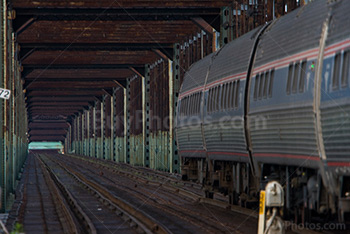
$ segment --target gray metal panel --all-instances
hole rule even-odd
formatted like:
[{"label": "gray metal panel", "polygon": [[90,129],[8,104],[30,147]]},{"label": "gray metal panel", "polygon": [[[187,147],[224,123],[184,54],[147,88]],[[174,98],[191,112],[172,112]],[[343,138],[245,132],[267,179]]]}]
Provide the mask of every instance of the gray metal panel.
[{"label": "gray metal panel", "polygon": [[349,28],[350,22],[349,12],[350,10],[350,1],[346,0],[342,0],[344,1],[338,1],[331,5],[332,7],[332,15],[329,27],[327,40],[326,45],[328,45],[332,44],[337,41],[341,41],[347,38],[349,38],[350,32],[350,26]]},{"label": "gray metal panel", "polygon": [[345,102],[341,105],[338,104],[338,100],[328,102],[332,105],[325,105],[325,103],[322,104],[321,111],[322,129],[326,154],[329,161],[339,161],[346,162],[350,161],[350,99],[347,99],[347,103]]},{"label": "gray metal panel", "polygon": [[202,138],[201,129],[199,125],[196,126],[194,125],[190,126],[184,126],[177,129],[177,138],[179,149],[180,151],[185,150],[203,150],[203,142]]},{"label": "gray metal panel", "polygon": [[247,72],[250,59],[251,51],[259,31],[262,29],[259,27],[242,36],[227,44],[220,50],[218,54],[213,61],[210,71],[207,84],[216,80],[244,72]]},{"label": "gray metal panel", "polygon": [[[312,106],[304,106],[306,107],[292,108],[286,107],[285,109],[275,110],[269,110],[262,112],[257,112],[249,115],[251,129],[251,137],[253,148],[253,154],[273,154],[290,155],[291,157],[300,155],[303,156],[307,156],[304,158],[297,158],[293,159],[293,164],[297,166],[304,165],[305,161],[307,161],[307,157],[314,158],[314,159],[318,157],[318,153],[316,141],[314,118],[314,114]],[[271,162],[284,164],[285,162],[283,157],[267,157]],[[255,157],[256,160],[260,161],[264,159],[264,157]],[[317,163],[314,163],[313,167],[317,167]]]},{"label": "gray metal panel", "polygon": [[322,27],[324,22],[327,18],[328,10],[328,5],[326,0],[319,0],[313,2],[282,17],[273,22],[269,28],[265,31],[260,40],[258,47],[256,59],[255,63],[255,67],[259,66],[272,61],[286,57],[305,50],[318,47],[321,35]]},{"label": "gray metal panel", "polygon": [[209,124],[205,126],[205,136],[207,148],[208,152],[233,152],[238,153],[247,154],[243,126],[243,118],[240,122],[238,119],[236,121],[222,122]]},{"label": "gray metal panel", "polygon": [[208,68],[211,62],[212,56],[215,54],[213,53],[198,61],[192,65],[186,73],[184,77],[183,83],[181,88],[180,93],[188,91],[194,88],[203,86],[205,82],[205,79],[207,74]]}]

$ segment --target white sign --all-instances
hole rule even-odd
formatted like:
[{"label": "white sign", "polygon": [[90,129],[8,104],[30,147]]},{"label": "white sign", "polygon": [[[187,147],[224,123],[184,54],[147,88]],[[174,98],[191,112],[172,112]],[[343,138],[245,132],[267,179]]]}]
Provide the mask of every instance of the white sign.
[{"label": "white sign", "polygon": [[7,99],[9,99],[11,94],[11,90],[4,89],[0,88],[0,98]]}]

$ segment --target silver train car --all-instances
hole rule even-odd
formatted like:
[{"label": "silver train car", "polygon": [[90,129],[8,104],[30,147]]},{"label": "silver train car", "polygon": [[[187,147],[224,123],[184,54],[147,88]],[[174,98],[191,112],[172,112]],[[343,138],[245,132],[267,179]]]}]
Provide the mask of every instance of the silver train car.
[{"label": "silver train car", "polygon": [[257,202],[259,192],[270,180],[278,180],[284,187],[286,196],[285,200],[286,212],[300,221],[305,221],[315,214],[319,216],[333,214],[343,221],[345,216],[350,210],[350,43],[350,1],[333,1],[319,0],[310,3],[268,24],[258,28],[227,44],[219,50],[192,65],[186,74],[179,95],[176,126],[178,150],[181,157],[182,174],[184,179],[200,181],[206,188],[208,198],[216,191],[228,194],[232,203],[248,206]]}]

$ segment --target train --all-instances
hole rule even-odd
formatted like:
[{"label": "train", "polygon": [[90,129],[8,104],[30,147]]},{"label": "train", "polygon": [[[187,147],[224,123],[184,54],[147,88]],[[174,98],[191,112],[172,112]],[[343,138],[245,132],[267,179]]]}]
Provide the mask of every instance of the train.
[{"label": "train", "polygon": [[350,1],[337,1],[317,0],[310,3],[255,29],[228,43],[218,50],[195,63],[187,70],[180,90],[177,107],[176,128],[177,147],[181,160],[182,179],[199,181],[205,187],[206,197],[213,197],[214,192],[221,192],[229,197],[230,203],[250,207],[255,206],[259,198],[259,191],[263,189],[269,181],[278,181],[283,187],[285,195],[285,210],[284,215],[293,219],[297,222],[306,222],[316,217],[328,218],[333,217],[343,223],[350,211],[350,50]]}]

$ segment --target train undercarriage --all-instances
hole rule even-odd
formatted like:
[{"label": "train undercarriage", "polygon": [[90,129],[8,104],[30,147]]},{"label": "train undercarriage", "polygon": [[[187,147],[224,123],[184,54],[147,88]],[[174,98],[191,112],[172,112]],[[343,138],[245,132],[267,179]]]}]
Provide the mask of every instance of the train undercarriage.
[{"label": "train undercarriage", "polygon": [[330,193],[324,185],[322,179],[320,172],[314,169],[292,166],[265,164],[259,164],[260,177],[254,176],[249,163],[245,163],[229,161],[218,161],[210,160],[208,161],[204,158],[183,158],[182,163],[182,179],[194,181],[201,183],[206,192],[206,197],[213,198],[215,193],[221,193],[227,196],[230,204],[237,205],[248,208],[255,209],[259,208],[259,192],[264,189],[267,183],[271,181],[277,181],[283,186],[285,194],[285,206],[283,210],[283,216],[285,220],[289,220],[295,223],[308,223],[325,221],[330,222],[336,221],[341,223],[349,219],[350,177],[341,177],[338,181],[338,186],[339,196]]}]

